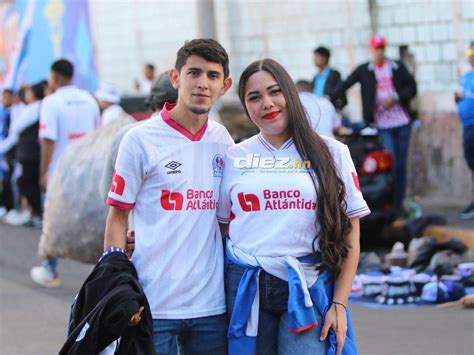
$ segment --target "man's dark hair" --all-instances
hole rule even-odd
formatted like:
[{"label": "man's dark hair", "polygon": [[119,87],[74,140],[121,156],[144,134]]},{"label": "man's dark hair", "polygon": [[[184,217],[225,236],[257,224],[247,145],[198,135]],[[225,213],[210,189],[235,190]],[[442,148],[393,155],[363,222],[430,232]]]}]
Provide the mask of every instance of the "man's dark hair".
[{"label": "man's dark hair", "polygon": [[185,65],[188,58],[193,55],[199,56],[208,61],[220,64],[222,65],[225,79],[229,76],[229,59],[226,50],[222,47],[220,43],[212,39],[195,39],[186,42],[177,52],[177,59],[175,65],[175,69],[179,71]]},{"label": "man's dark hair", "polygon": [[4,89],[2,93],[5,94],[13,95],[13,90],[9,88],[5,89]]},{"label": "man's dark hair", "polygon": [[318,54],[326,58],[327,61],[329,61],[330,55],[330,50],[328,48],[321,46],[314,50],[314,54]]},{"label": "man's dark hair", "polygon": [[65,59],[61,59],[54,62],[51,67],[51,71],[52,71],[61,76],[65,78],[70,79],[72,78],[74,73],[74,69],[73,64],[69,61]]},{"label": "man's dark hair", "polygon": [[36,99],[41,100],[44,98],[45,90],[46,86],[44,85],[44,81],[41,81],[37,83],[32,85],[31,85],[30,89],[35,97]]},{"label": "man's dark hair", "polygon": [[146,63],[145,66],[147,68],[153,71],[155,71],[155,67],[154,65],[150,63]]}]

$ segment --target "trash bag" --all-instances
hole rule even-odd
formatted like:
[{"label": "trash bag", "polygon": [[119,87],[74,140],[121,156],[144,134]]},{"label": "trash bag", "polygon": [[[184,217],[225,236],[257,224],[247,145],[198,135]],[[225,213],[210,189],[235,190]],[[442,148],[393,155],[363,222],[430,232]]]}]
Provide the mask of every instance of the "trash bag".
[{"label": "trash bag", "polygon": [[45,208],[43,220],[43,231],[40,240],[38,253],[42,257],[51,257],[68,258],[86,263],[96,263],[103,250],[103,239],[108,209],[100,192],[100,185],[105,163],[115,134],[124,126],[136,121],[131,116],[125,115],[119,119],[95,131],[72,143],[64,152],[58,163],[56,168],[50,179],[45,204]]}]

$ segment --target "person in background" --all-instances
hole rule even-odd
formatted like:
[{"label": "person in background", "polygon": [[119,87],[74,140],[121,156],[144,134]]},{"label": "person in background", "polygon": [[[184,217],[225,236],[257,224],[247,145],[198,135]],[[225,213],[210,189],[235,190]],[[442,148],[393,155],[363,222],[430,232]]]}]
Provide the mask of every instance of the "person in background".
[{"label": "person in background", "polygon": [[314,55],[314,63],[318,70],[318,71],[313,80],[311,85],[313,94],[319,97],[325,97],[330,100],[336,109],[340,110],[347,104],[347,100],[345,94],[336,96],[336,90],[341,81],[341,76],[339,72],[329,66],[330,50],[322,46],[315,49],[313,53]]},{"label": "person in background", "polygon": [[11,97],[11,103],[7,110],[8,118],[8,132],[6,137],[1,140],[0,155],[4,157],[3,162],[4,169],[6,172],[6,194],[11,196],[11,206],[8,212],[3,216],[3,220],[13,218],[15,218],[19,211],[20,207],[20,196],[17,184],[17,180],[21,174],[21,171],[15,161],[15,152],[17,140],[17,122],[25,106],[25,87],[21,87],[16,95],[13,91],[10,97]]},{"label": "person in background", "polygon": [[39,182],[40,147],[38,141],[40,107],[41,101],[44,97],[47,84],[46,80],[25,88],[25,97],[26,105],[14,122],[10,139],[4,141],[0,143],[0,154],[4,153],[11,145],[15,145],[15,160],[16,170],[21,171],[20,175],[16,181],[21,199],[21,208],[16,214],[10,213],[4,218],[4,222],[11,225],[22,225],[27,224],[40,225],[42,216],[41,192]]},{"label": "person in background", "polygon": [[356,83],[360,83],[361,88],[363,112],[365,123],[376,126],[385,149],[389,151],[393,158],[393,170],[395,183],[394,194],[394,206],[399,214],[403,214],[403,202],[405,197],[406,181],[406,168],[411,129],[411,114],[409,105],[411,100],[416,96],[417,90],[415,79],[408,71],[402,62],[385,58],[385,50],[387,43],[384,37],[374,34],[370,39],[370,48],[372,60],[357,67],[337,89],[335,93],[340,95]]},{"label": "person in background", "polygon": [[105,83],[104,82],[94,94],[102,111],[101,120],[101,126],[103,126],[118,119],[126,113],[120,105],[120,93],[117,87],[111,84]]},{"label": "person in background", "polygon": [[135,81],[135,89],[140,93],[145,94],[149,94],[150,91],[154,80],[155,80],[155,68],[153,64],[149,63],[145,64],[143,71],[144,77],[144,78],[139,81]]},{"label": "person in background", "polygon": [[308,81],[300,80],[296,84],[299,93],[299,97],[309,119],[312,127],[318,134],[329,137],[334,138],[334,134],[341,125],[341,121],[332,103],[324,96],[318,97],[311,92],[311,85]]},{"label": "person in background", "polygon": [[471,171],[472,184],[471,201],[469,205],[458,215],[462,219],[474,219],[474,42],[471,42],[469,49],[467,51],[468,60],[471,68],[462,78],[460,84],[460,89],[455,94],[455,99],[457,103],[459,116],[463,127],[463,145],[465,158],[468,166]]},{"label": "person in background", "polygon": [[[73,64],[64,58],[53,63],[50,70],[49,85],[53,93],[45,98],[42,103],[40,113],[40,119],[39,134],[41,150],[40,161],[40,183],[42,190],[46,192],[46,196],[44,208],[48,208],[47,194],[49,178],[54,171],[58,160],[70,143],[97,128],[100,123],[100,111],[97,102],[92,95],[72,84],[74,69]],[[57,268],[57,258],[49,257],[39,266],[33,267],[30,271],[30,275],[33,281],[44,287],[58,287],[61,283]]]},{"label": "person in background", "polygon": [[[13,169],[13,165],[11,161],[13,155],[11,154],[0,154],[0,167],[2,188],[0,190],[0,218],[6,216],[9,211],[13,209],[13,197],[11,185],[11,174]],[[4,141],[7,139],[10,127],[11,117],[11,107],[14,101],[14,97],[13,90],[9,89],[4,89],[2,92],[2,104],[0,114],[0,144],[4,144]]]}]

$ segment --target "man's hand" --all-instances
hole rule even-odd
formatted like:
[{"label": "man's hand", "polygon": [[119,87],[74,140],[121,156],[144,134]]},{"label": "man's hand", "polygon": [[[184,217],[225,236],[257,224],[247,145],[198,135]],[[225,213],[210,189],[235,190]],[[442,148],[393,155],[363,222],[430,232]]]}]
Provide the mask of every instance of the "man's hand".
[{"label": "man's hand", "polygon": [[127,232],[127,236],[126,253],[128,258],[131,259],[134,251],[135,245],[135,234],[134,230],[128,230]]},{"label": "man's hand", "polygon": [[143,305],[142,307],[140,307],[138,311],[134,314],[132,316],[128,324],[130,326],[135,326],[139,324],[142,318],[141,317],[142,313],[144,309]]},{"label": "man's hand", "polygon": [[395,101],[393,97],[390,97],[386,98],[383,102],[383,106],[386,110],[387,109],[391,107],[395,104]]}]

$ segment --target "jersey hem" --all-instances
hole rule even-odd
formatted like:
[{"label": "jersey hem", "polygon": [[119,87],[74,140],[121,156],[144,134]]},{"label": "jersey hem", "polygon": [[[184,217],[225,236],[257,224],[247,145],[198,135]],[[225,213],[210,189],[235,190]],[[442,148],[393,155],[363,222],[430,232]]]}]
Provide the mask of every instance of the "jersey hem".
[{"label": "jersey hem", "polygon": [[181,313],[177,314],[161,313],[151,312],[152,314],[152,318],[155,319],[168,319],[172,320],[187,319],[201,318],[206,317],[224,314],[226,311],[226,307],[224,306],[225,307],[220,307],[217,309],[207,311],[199,312]]}]

